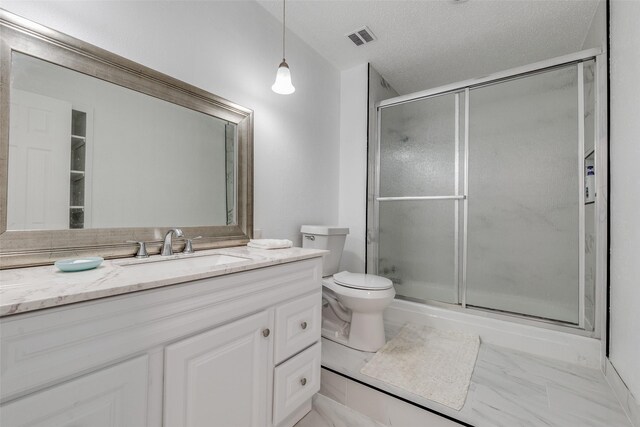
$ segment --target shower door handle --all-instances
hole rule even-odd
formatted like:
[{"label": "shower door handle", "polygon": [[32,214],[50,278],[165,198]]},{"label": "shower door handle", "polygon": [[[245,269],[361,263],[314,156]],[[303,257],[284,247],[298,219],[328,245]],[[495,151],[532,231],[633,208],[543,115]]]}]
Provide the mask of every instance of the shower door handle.
[{"label": "shower door handle", "polygon": [[465,195],[453,195],[449,196],[413,196],[391,197],[377,197],[376,200],[380,202],[381,201],[405,201],[428,200],[463,200],[468,197]]}]

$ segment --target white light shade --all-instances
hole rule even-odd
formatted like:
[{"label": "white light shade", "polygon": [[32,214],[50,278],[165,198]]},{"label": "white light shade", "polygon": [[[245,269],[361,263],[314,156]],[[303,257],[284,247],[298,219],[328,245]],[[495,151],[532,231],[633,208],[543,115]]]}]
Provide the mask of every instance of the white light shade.
[{"label": "white light shade", "polygon": [[287,64],[284,60],[280,65],[277,71],[275,82],[272,86],[272,90],[276,93],[286,95],[295,92],[295,88],[292,84],[291,79],[291,74]]}]

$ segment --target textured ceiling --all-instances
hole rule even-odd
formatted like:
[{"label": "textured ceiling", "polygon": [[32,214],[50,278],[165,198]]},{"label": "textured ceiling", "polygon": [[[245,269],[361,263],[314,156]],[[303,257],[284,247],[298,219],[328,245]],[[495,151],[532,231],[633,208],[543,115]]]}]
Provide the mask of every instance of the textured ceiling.
[{"label": "textured ceiling", "polygon": [[[390,83],[399,93],[404,94],[495,72],[581,50],[588,29],[597,7],[597,0],[470,0],[458,3],[451,0],[393,1],[362,0],[287,0],[287,27],[341,70],[369,61]],[[344,36],[366,24],[378,38],[375,42],[357,47]],[[277,18],[282,20],[282,1],[258,0],[260,4]],[[296,58],[287,58],[292,65]]]}]

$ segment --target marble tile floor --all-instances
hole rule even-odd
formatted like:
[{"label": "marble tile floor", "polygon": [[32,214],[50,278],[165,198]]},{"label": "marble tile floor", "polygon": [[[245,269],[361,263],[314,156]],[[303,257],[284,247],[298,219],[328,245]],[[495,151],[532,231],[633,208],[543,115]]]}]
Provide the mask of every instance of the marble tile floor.
[{"label": "marble tile floor", "polygon": [[312,410],[293,427],[385,427],[384,425],[362,414],[318,393],[313,399],[313,403]]},{"label": "marble tile floor", "polygon": [[[481,344],[466,401],[462,409],[457,411],[362,374],[360,370],[374,354],[351,349],[323,338],[322,343],[322,365],[335,372],[365,383],[380,390],[390,393],[456,419],[478,427],[554,426],[565,427],[632,427],[630,422],[605,379],[601,371],[551,359],[534,356],[521,352],[489,344]],[[330,385],[323,384],[324,394],[342,404],[342,390],[332,390]]]}]

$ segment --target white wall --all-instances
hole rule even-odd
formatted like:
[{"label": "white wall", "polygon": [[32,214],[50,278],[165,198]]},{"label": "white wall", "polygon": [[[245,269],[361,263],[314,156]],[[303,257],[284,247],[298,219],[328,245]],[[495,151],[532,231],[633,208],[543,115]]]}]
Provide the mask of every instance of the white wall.
[{"label": "white wall", "polygon": [[637,403],[640,403],[640,265],[638,261],[640,254],[640,172],[640,122],[637,117],[640,106],[640,25],[640,2],[615,0],[610,3],[610,184],[610,245],[610,360],[634,396]]},{"label": "white wall", "polygon": [[163,1],[52,1],[40,2],[5,0],[1,6],[5,9],[118,54],[255,110],[255,227],[263,229],[263,237],[289,238],[300,245],[299,226],[303,223],[336,223],[338,219],[338,191],[340,75],[336,69],[293,34],[287,32],[287,60],[291,68],[296,92],[288,96],[277,95],[270,90],[281,55],[281,24],[254,1],[167,2]]},{"label": "white wall", "polygon": [[366,225],[366,199],[367,159],[367,124],[368,64],[362,64],[341,72],[340,152],[339,225],[350,229],[350,234],[347,236],[339,270],[347,270],[353,272],[364,273],[365,269]]}]

